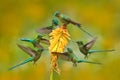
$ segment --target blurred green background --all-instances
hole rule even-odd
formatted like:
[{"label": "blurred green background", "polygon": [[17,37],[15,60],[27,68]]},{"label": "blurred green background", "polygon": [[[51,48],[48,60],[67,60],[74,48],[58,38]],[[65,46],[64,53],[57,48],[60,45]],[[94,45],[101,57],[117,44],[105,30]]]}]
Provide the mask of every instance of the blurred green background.
[{"label": "blurred green background", "polygon": [[[120,80],[120,21],[120,0],[57,0],[24,0],[0,0],[0,80],[49,80],[49,78],[50,60],[48,51],[44,51],[43,55],[39,61],[34,65],[31,63],[29,63],[18,68],[12,71],[7,71],[8,68],[24,60],[29,57],[29,56],[19,49],[16,45],[18,43],[30,46],[32,46],[28,44],[23,42],[18,41],[20,40],[18,39],[22,37],[35,38],[37,34],[35,31],[38,27],[42,27],[47,26],[51,24],[51,20],[55,11],[59,11],[69,16],[74,20],[81,23],[84,29],[85,29],[95,36],[99,37],[98,38],[93,49],[113,49],[117,50],[115,52],[105,53],[93,54],[89,56],[89,60],[94,61],[102,62],[103,64],[102,66],[98,65],[94,65],[82,63],[80,65],[79,63],[77,67],[72,67],[72,64],[68,62],[63,62],[60,66],[61,71],[62,69],[62,74],[61,76],[62,80]],[[92,39],[91,38],[85,34],[76,27],[72,26],[74,25],[69,25],[68,30],[71,35],[72,40],[82,40],[86,42]],[[77,44],[71,43],[69,45],[79,57],[83,58],[83,55],[79,55],[80,53],[76,45]]]}]

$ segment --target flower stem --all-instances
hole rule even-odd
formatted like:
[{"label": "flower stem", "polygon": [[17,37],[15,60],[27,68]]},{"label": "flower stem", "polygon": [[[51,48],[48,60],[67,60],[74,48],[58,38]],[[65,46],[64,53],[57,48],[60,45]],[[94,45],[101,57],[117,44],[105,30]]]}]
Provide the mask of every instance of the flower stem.
[{"label": "flower stem", "polygon": [[53,77],[53,69],[50,73],[50,80],[54,80]]}]

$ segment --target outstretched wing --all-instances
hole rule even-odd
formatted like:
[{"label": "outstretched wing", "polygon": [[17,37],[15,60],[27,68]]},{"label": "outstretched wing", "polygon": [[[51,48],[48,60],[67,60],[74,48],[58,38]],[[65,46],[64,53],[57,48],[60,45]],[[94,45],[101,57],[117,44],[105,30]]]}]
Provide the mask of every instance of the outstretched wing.
[{"label": "outstretched wing", "polygon": [[42,37],[41,42],[46,44],[49,45],[50,45],[50,44],[49,40],[45,39],[43,39]]},{"label": "outstretched wing", "polygon": [[83,47],[87,50],[88,50],[93,46],[96,41],[97,37],[93,38],[90,42],[86,43]]},{"label": "outstretched wing", "polygon": [[52,31],[52,27],[50,26],[46,27],[36,29],[36,32],[43,34],[48,34]]},{"label": "outstretched wing", "polygon": [[52,54],[58,54],[60,59],[67,61],[71,61],[71,58],[68,52],[61,53],[57,52],[52,52]]},{"label": "outstretched wing", "polygon": [[17,44],[19,48],[23,50],[25,52],[32,57],[35,57],[37,52],[34,50],[28,47],[22,46],[24,45]]},{"label": "outstretched wing", "polygon": [[67,61],[71,61],[71,58],[69,53],[67,52],[63,52],[65,53],[61,53],[59,57],[63,60]]},{"label": "outstretched wing", "polygon": [[44,48],[43,47],[41,44],[37,43],[32,43],[34,47],[40,48]]}]

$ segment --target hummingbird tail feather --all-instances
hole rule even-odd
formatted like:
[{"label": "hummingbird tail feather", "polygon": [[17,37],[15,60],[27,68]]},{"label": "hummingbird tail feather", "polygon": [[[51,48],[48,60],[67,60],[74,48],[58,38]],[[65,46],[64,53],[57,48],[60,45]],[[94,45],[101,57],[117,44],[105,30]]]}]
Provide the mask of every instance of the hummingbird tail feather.
[{"label": "hummingbird tail feather", "polygon": [[85,60],[78,60],[78,63],[84,62],[87,63],[98,64],[102,64],[98,62],[93,62]]},{"label": "hummingbird tail feather", "polygon": [[89,33],[90,32],[85,31],[82,27],[79,27],[81,31],[82,30],[84,33],[88,34],[91,38],[92,37],[94,36]]},{"label": "hummingbird tail feather", "polygon": [[71,20],[69,22],[79,27],[80,29],[81,26],[82,25],[78,23]]},{"label": "hummingbird tail feather", "polygon": [[22,65],[31,61],[33,61],[34,58],[32,57],[30,58],[29,58],[21,63],[14,66],[8,69],[9,70],[13,70],[13,69]]},{"label": "hummingbird tail feather", "polygon": [[86,63],[96,64],[100,64],[102,63],[96,62],[85,61],[87,62]]},{"label": "hummingbird tail feather", "polygon": [[107,52],[116,51],[114,50],[89,50],[89,53],[101,52]]}]

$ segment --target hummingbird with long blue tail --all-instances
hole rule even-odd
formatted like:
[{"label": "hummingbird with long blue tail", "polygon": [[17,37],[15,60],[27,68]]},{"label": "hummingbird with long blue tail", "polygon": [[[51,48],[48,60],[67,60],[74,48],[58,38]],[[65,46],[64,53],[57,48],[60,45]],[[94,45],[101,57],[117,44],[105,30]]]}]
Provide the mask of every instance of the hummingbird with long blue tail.
[{"label": "hummingbird with long blue tail", "polygon": [[82,28],[80,23],[74,21],[67,16],[63,14],[58,11],[57,10],[54,14],[54,16],[55,16],[64,24],[62,25],[67,25],[71,23],[71,24],[75,25],[84,32],[90,36],[93,37],[92,35]]},{"label": "hummingbird with long blue tail", "polygon": [[19,64],[16,65],[8,69],[9,70],[13,70],[13,69],[18,67],[29,62],[32,62],[32,60],[35,64],[37,60],[38,61],[40,59],[41,55],[44,50],[43,48],[40,48],[36,51],[30,48],[31,47],[26,47],[22,45],[18,44],[18,47],[28,54],[30,57],[31,55],[31,57],[25,60]]},{"label": "hummingbird with long blue tail", "polygon": [[79,48],[79,51],[86,56],[84,57],[87,58],[89,54],[99,52],[107,52],[116,51],[112,49],[113,50],[90,50],[96,41],[97,37],[94,38],[90,41],[88,43],[84,44],[83,41],[78,41],[76,42]]},{"label": "hummingbird with long blue tail", "polygon": [[[77,63],[83,63],[81,62],[85,63],[98,64],[102,64],[98,62],[87,61],[89,60],[84,60],[80,59],[76,56],[71,48],[67,48],[67,52],[59,53],[58,54],[60,59],[74,63],[73,64],[73,66],[77,66]],[[54,51],[53,54],[56,54]]]},{"label": "hummingbird with long blue tail", "polygon": [[41,34],[50,34],[48,33],[52,32],[52,30],[58,27],[59,27],[59,22],[57,18],[53,18],[52,23],[52,25],[45,27],[36,29],[36,33],[37,32]]},{"label": "hummingbird with long blue tail", "polygon": [[41,48],[43,48],[41,44],[39,43],[44,43],[48,45],[50,44],[49,41],[50,40],[48,40],[42,37],[44,36],[39,34],[37,37],[38,38],[36,38],[32,40],[33,39],[24,38],[20,38],[21,41],[24,41],[32,43],[34,47]]}]

